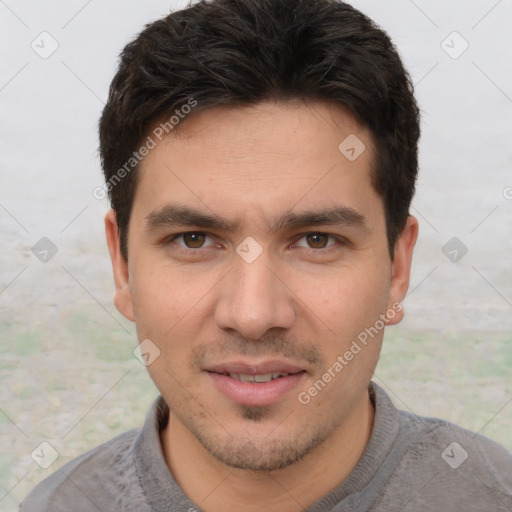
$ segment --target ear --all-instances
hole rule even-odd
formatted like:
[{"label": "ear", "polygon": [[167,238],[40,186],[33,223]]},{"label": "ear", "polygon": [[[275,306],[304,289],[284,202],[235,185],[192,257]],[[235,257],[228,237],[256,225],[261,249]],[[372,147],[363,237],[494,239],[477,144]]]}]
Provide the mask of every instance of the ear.
[{"label": "ear", "polygon": [[[388,309],[393,309],[396,313],[393,318],[389,318],[387,325],[397,324],[403,319],[404,313],[401,303],[405,297],[409,287],[411,266],[414,247],[416,243],[418,235],[418,223],[415,217],[409,216],[406,224],[395,245],[392,266],[392,270]],[[399,308],[396,304],[400,304]]]},{"label": "ear", "polygon": [[111,259],[116,290],[115,289],[114,302],[119,312],[129,320],[134,321],[133,306],[129,282],[129,276],[128,263],[121,252],[121,248],[119,232],[115,210],[110,209],[105,217],[105,227],[107,242]]}]

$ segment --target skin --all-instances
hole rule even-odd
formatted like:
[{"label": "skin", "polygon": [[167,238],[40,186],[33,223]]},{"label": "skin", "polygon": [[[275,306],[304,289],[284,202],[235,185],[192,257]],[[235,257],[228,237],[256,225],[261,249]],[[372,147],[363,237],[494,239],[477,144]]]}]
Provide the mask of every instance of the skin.
[{"label": "skin", "polygon": [[[128,233],[128,262],[121,255],[115,212],[106,215],[106,231],[116,284],[115,305],[125,317],[135,322],[139,340],[150,339],[162,352],[147,369],[171,410],[167,427],[160,433],[163,449],[170,471],[187,495],[205,511],[265,510],[282,512],[302,510],[339,485],[352,471],[365,450],[373,427],[374,409],[367,390],[380,353],[383,329],[305,405],[299,402],[298,393],[307,391],[348,348],[356,337],[404,298],[408,287],[412,254],[418,231],[417,220],[410,216],[390,258],[387,245],[383,202],[371,185],[372,141],[370,132],[341,108],[325,103],[263,103],[249,107],[219,107],[188,116],[176,132],[161,141],[142,162]],[[290,361],[304,370],[297,385],[272,404],[258,407],[236,404],[219,391],[205,367],[239,359],[255,364],[274,359]],[[283,216],[338,207],[350,208],[364,217],[364,224],[276,225]],[[165,222],[166,217],[154,215],[167,205],[180,205],[237,225],[214,228]],[[337,148],[349,134],[355,134],[367,148],[355,161],[349,161]],[[252,263],[246,262],[235,250],[250,235],[263,251]],[[181,232],[206,232],[207,236],[177,237]],[[403,318],[400,310],[386,323],[395,324]],[[308,233],[328,234],[310,237]]]}]

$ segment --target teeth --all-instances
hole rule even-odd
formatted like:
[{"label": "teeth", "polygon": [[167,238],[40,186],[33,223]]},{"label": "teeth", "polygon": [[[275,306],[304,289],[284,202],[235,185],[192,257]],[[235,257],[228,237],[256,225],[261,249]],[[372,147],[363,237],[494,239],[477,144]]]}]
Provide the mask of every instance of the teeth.
[{"label": "teeth", "polygon": [[254,378],[254,382],[262,383],[265,382],[272,380],[272,375],[270,372],[269,374],[255,375]]},{"label": "teeth", "polygon": [[282,377],[288,376],[290,374],[283,372],[277,372],[275,373],[271,373],[255,375],[251,375],[230,373],[229,376],[234,379],[238,380],[242,382],[249,382],[264,383]]}]

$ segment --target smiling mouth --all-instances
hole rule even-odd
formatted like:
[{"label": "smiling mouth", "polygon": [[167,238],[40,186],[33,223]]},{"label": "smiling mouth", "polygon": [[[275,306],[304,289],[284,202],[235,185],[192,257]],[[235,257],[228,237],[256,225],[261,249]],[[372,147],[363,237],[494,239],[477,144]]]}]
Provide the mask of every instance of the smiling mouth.
[{"label": "smiling mouth", "polygon": [[[253,375],[237,373],[223,373],[211,372],[220,375],[228,376],[231,378],[237,380],[241,382],[260,383],[264,383],[281,378],[296,374],[293,374],[284,372],[280,372],[261,374],[257,374]],[[297,373],[302,373],[301,371]]]},{"label": "smiling mouth", "polygon": [[209,376],[214,387],[226,398],[233,403],[245,406],[262,406],[274,404],[283,399],[302,382],[307,372],[298,368],[260,368],[231,365],[231,368],[221,367],[205,371]]}]

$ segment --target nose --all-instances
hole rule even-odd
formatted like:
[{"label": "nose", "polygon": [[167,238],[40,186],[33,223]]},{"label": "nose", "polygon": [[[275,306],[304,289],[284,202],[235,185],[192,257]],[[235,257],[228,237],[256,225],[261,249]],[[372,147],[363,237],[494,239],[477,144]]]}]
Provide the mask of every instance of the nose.
[{"label": "nose", "polygon": [[222,282],[215,314],[216,323],[219,328],[230,331],[235,331],[246,339],[256,340],[262,337],[268,330],[276,328],[287,329],[292,327],[296,315],[293,302],[293,294],[286,284],[285,276],[270,267],[268,258],[263,254],[255,261],[248,263],[240,258],[235,263],[235,267]]}]

